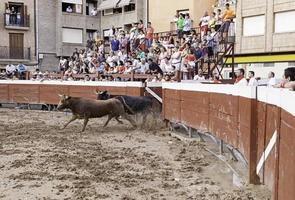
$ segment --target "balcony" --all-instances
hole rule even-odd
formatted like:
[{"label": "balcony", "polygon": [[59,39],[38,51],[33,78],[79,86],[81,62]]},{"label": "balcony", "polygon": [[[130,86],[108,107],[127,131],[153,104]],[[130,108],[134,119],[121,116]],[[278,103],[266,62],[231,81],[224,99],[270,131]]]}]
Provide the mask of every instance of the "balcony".
[{"label": "balcony", "polygon": [[6,29],[21,30],[29,30],[30,26],[30,15],[25,15],[21,16],[5,13],[4,16],[4,25]]},{"label": "balcony", "polygon": [[0,59],[3,60],[12,60],[10,59],[17,60],[31,60],[31,48],[29,47],[14,47],[0,46]]}]

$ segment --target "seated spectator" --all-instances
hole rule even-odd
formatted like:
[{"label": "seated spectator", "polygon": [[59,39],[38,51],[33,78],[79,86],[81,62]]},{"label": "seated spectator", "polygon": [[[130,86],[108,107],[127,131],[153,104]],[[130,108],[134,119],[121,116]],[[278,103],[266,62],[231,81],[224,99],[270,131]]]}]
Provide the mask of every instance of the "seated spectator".
[{"label": "seated spectator", "polygon": [[200,68],[198,71],[198,74],[194,76],[194,80],[202,81],[205,80],[205,75],[204,77],[203,72]]},{"label": "seated spectator", "polygon": [[137,73],[146,74],[149,70],[149,65],[146,61],[145,59],[141,59],[141,61],[137,67],[135,68],[135,72]]},{"label": "seated spectator", "polygon": [[169,73],[173,71],[173,69],[172,65],[169,60],[168,57],[165,57],[161,62],[160,67],[163,73]]},{"label": "seated spectator", "polygon": [[163,80],[162,78],[162,82],[171,82],[171,78],[169,74],[165,74]]},{"label": "seated spectator", "polygon": [[237,77],[235,81],[234,85],[243,86],[247,86],[248,84],[248,83],[245,77],[244,78],[245,73],[244,69],[240,68],[242,69],[238,69],[236,73],[236,77]]},{"label": "seated spectator", "polygon": [[171,59],[171,63],[174,67],[175,65],[175,70],[179,71],[180,70],[181,62],[181,53],[178,46],[175,46],[173,50],[172,51]]},{"label": "seated spectator", "polygon": [[27,70],[25,65],[21,63],[16,67],[17,69],[18,75],[20,80],[25,80],[25,73]]},{"label": "seated spectator", "polygon": [[15,66],[16,65],[10,64],[9,63],[6,67],[6,76],[9,78],[13,78],[11,77],[15,76],[17,70]]},{"label": "seated spectator", "polygon": [[294,88],[295,82],[295,67],[289,67],[284,70],[284,79],[281,83],[274,86],[274,87],[287,88]]},{"label": "seated spectator", "polygon": [[249,81],[248,86],[258,86],[258,81],[256,80],[254,71],[249,71]]},{"label": "seated spectator", "polygon": [[276,85],[277,83],[276,82],[275,73],[273,72],[269,72],[268,77],[268,81],[267,85],[270,87],[272,87]]},{"label": "seated spectator", "polygon": [[84,77],[84,81],[90,81],[91,80],[89,75],[85,75]]},{"label": "seated spectator", "polygon": [[216,84],[220,84],[223,82],[221,82],[219,77],[218,74],[214,74],[213,77],[213,83]]},{"label": "seated spectator", "polygon": [[119,65],[117,67],[117,71],[116,69],[117,73],[122,74],[125,72],[126,68],[124,65],[123,61],[119,61]]}]

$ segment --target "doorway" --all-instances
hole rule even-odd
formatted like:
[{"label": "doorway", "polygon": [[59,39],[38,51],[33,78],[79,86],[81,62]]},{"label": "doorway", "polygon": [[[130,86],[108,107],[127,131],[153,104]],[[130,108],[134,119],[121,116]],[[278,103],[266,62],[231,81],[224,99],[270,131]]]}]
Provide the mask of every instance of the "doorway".
[{"label": "doorway", "polygon": [[23,41],[24,35],[21,33],[10,33],[9,36],[9,44],[10,58],[13,59],[24,59],[24,39]]}]

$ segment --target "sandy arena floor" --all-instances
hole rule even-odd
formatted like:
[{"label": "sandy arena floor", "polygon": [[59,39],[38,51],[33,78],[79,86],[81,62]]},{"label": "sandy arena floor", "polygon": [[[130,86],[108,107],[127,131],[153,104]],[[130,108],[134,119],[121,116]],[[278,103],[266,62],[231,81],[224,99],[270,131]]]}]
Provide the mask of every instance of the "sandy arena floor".
[{"label": "sandy arena floor", "polygon": [[102,125],[106,119],[92,119],[83,134],[78,133],[82,127],[82,121],[73,122],[64,130],[60,130],[61,125],[71,118],[66,113],[0,109],[0,199],[9,199],[13,200],[24,199],[32,200],[37,199],[49,200],[56,199],[103,199],[124,200],[139,199],[194,200],[232,200],[269,199],[269,193],[260,186],[246,186],[242,188],[237,188],[232,185],[232,178],[226,165],[204,150],[204,144],[196,142],[188,144],[180,141],[169,136],[169,132],[164,128],[158,128],[154,131],[132,130],[128,122],[124,121],[124,125],[120,125],[116,121],[112,121],[107,128],[103,129]]}]

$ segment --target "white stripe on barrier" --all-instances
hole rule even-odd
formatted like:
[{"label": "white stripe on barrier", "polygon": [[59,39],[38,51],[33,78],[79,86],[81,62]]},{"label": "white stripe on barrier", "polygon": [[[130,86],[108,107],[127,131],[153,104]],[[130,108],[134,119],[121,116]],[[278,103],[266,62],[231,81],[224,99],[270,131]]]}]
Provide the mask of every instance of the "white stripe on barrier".
[{"label": "white stripe on barrier", "polygon": [[155,92],[150,89],[151,88],[146,87],[146,91],[149,93],[161,103],[163,103],[162,98],[158,96]]},{"label": "white stripe on barrier", "polygon": [[263,153],[258,163],[256,170],[256,174],[258,175],[261,169],[269,155],[275,144],[277,139],[277,130],[276,130],[273,135],[271,139],[270,140],[269,145],[268,143],[267,147]]}]

